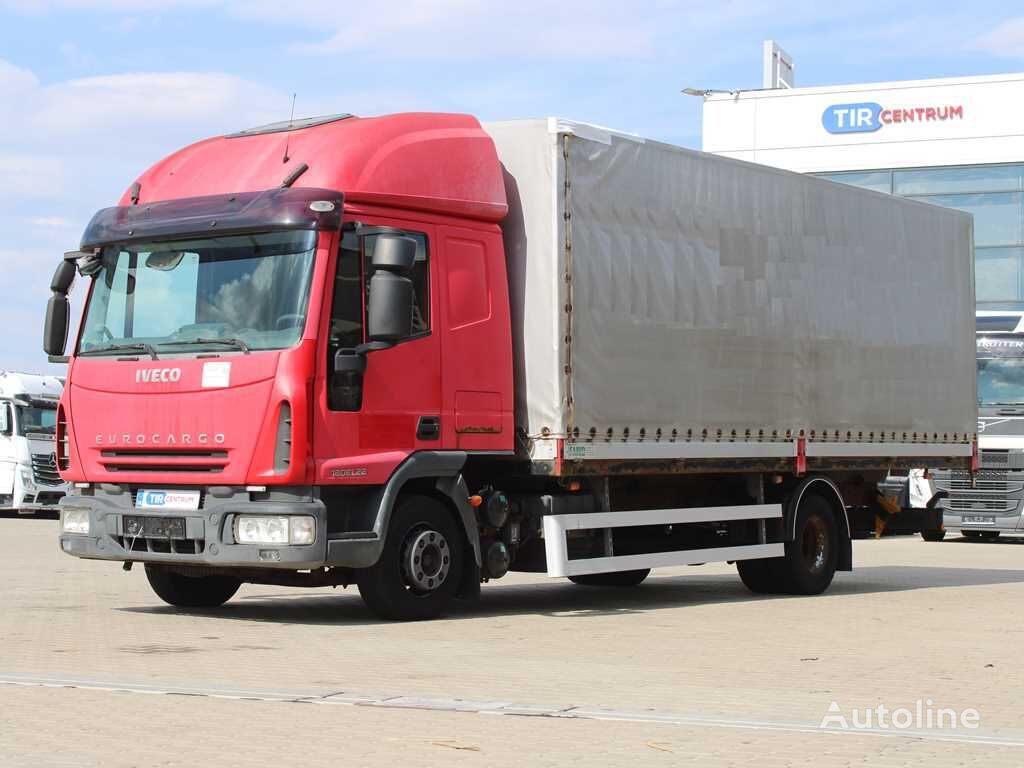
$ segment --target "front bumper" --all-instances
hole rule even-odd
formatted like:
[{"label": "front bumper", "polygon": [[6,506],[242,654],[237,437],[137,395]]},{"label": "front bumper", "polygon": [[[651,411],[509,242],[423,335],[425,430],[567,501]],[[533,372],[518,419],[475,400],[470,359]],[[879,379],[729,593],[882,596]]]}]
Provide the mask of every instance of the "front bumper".
[{"label": "front bumper", "polygon": [[13,504],[12,508],[17,512],[23,514],[29,514],[37,512],[57,512],[59,509],[58,505],[61,498],[66,494],[63,490],[55,491],[27,492],[20,495],[21,503]]},{"label": "front bumper", "polygon": [[[135,508],[133,489],[101,484],[89,496],[75,492],[61,499],[62,520],[59,546],[66,554],[88,559],[146,562],[217,568],[258,568],[300,570],[315,569],[326,565],[327,539],[327,518],[325,505],[307,489],[272,489],[268,492],[250,492],[240,488],[203,488],[200,508],[195,511],[161,511]],[[312,516],[316,522],[316,536],[312,545],[290,545],[238,544],[234,538],[234,518],[240,514],[293,515]],[[159,539],[127,536],[123,519],[128,515],[139,517],[179,517],[185,519],[185,536],[181,539]],[[89,511],[89,534],[76,534],[63,532],[63,512],[71,508]]]}]

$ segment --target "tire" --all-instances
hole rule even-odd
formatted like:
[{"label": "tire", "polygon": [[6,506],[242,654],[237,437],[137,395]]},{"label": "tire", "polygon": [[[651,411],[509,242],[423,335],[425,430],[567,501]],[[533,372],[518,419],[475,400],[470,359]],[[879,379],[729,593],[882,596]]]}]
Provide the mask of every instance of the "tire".
[{"label": "tire", "polygon": [[946,531],[943,527],[939,529],[930,529],[921,531],[921,537],[924,541],[931,542],[938,542],[943,541],[946,535]]},{"label": "tire", "polygon": [[145,569],[146,576],[153,591],[165,602],[172,606],[191,608],[208,608],[220,606],[226,602],[237,592],[241,585],[241,581],[233,577],[222,575],[214,575],[194,577],[181,574],[158,565],[146,564]]},{"label": "tire", "polygon": [[772,594],[779,593],[784,591],[783,583],[782,558],[772,558],[774,559],[741,560],[736,563],[739,575],[744,585],[752,592],[756,594]]},{"label": "tire", "polygon": [[829,504],[819,496],[805,496],[797,513],[795,539],[786,543],[784,587],[788,593],[799,595],[813,595],[823,593],[833,581],[837,563],[839,539],[837,525],[833,511]]},{"label": "tire", "polygon": [[356,579],[361,596],[369,609],[379,617],[387,620],[410,621],[430,619],[441,615],[449,606],[459,588],[465,550],[463,533],[447,507],[429,496],[410,495],[399,499],[391,517],[383,550],[377,564],[357,572]]},{"label": "tire", "polygon": [[640,569],[627,571],[573,576],[567,577],[575,584],[586,586],[611,587],[634,587],[640,585],[650,573],[650,569]]},{"label": "tire", "polygon": [[815,595],[825,591],[833,580],[838,560],[839,536],[837,522],[831,507],[824,499],[815,495],[805,495],[801,502],[796,521],[796,535],[793,541],[785,542],[785,555],[780,558],[738,561],[737,566],[742,581],[752,592],[760,594],[783,593],[798,595]]}]

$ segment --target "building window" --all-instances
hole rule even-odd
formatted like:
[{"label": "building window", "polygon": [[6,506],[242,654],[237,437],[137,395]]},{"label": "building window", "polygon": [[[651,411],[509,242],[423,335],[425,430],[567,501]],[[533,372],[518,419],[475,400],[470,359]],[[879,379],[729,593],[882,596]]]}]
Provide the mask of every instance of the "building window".
[{"label": "building window", "polygon": [[979,306],[1006,309],[1015,308],[1024,298],[1023,278],[1024,248],[1018,247],[976,248],[975,274],[976,288],[976,298]]},{"label": "building window", "polygon": [[908,196],[916,195],[962,193],[999,192],[1013,192],[1022,190],[1021,180],[1024,166],[973,166],[918,170],[894,170],[894,183],[893,190],[895,194]]}]

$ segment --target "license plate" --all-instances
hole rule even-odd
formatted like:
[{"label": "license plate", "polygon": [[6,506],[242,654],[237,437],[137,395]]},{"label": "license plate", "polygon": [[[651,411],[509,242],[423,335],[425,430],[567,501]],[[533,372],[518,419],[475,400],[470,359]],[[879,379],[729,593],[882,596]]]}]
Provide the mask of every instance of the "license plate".
[{"label": "license plate", "polygon": [[151,509],[170,510],[193,511],[198,510],[200,502],[200,492],[189,490],[144,490],[137,490],[136,501],[136,507],[140,509]]},{"label": "license plate", "polygon": [[134,537],[185,539],[185,518],[127,516],[124,519],[124,535]]},{"label": "license plate", "polygon": [[995,525],[995,516],[964,515],[962,518],[962,522],[967,524],[984,525]]}]

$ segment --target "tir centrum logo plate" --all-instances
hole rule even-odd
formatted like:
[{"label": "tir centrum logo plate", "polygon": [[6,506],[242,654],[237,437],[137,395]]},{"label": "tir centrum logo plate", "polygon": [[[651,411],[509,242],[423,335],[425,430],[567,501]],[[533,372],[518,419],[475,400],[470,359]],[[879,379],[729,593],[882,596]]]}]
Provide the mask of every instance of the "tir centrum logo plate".
[{"label": "tir centrum logo plate", "polygon": [[964,119],[964,105],[919,106],[915,105],[888,107],[875,102],[862,102],[830,105],[824,110],[821,120],[824,129],[831,134],[866,133],[878,131],[884,127],[906,123],[933,123]]},{"label": "tir centrum logo plate", "polygon": [[136,491],[136,507],[146,509],[179,510],[192,511],[198,509],[200,500],[200,491],[152,490],[143,490]]}]

